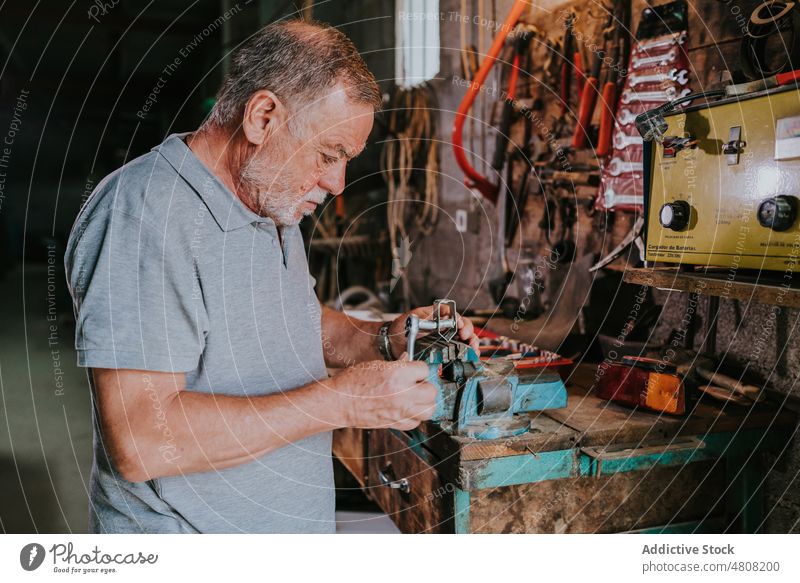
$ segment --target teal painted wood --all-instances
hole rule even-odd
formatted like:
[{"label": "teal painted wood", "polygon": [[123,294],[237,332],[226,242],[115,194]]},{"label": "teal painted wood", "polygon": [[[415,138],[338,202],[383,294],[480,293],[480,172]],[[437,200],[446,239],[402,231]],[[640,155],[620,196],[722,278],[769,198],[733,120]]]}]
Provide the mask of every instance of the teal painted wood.
[{"label": "teal painted wood", "polygon": [[[597,460],[588,455],[570,449],[548,452],[542,452],[536,455],[530,454],[461,462],[459,483],[467,491],[582,476],[595,476],[597,471]],[[630,456],[602,460],[601,474],[605,475],[614,473],[646,470],[656,466],[674,466],[698,461],[721,458],[740,458],[745,454],[750,455],[772,446],[770,440],[765,438],[765,430],[743,430],[745,431],[708,434],[698,437],[704,442],[704,447],[638,455],[632,448]]]},{"label": "teal painted wood", "polygon": [[[470,533],[470,492],[481,489],[532,483],[548,480],[597,475],[599,461],[601,475],[614,473],[646,470],[656,466],[672,466],[712,459],[724,459],[730,486],[726,492],[725,517],[711,517],[701,521],[665,525],[635,531],[641,533],[669,533],[720,532],[734,521],[740,532],[755,532],[763,521],[763,492],[758,465],[762,451],[775,449],[782,445],[782,437],[757,428],[735,432],[711,433],[697,436],[703,447],[682,447],[679,443],[682,438],[676,438],[678,449],[652,453],[652,446],[646,454],[636,456],[636,448],[612,453],[612,458],[599,460],[581,450],[572,449],[462,462],[459,468],[458,488],[454,491],[453,503],[454,529],[456,533]],[[398,436],[404,437],[410,448],[431,462],[430,454],[421,446],[425,436],[396,432]]]},{"label": "teal painted wood", "polygon": [[468,491],[472,491],[480,489],[523,484],[578,476],[575,450],[570,449],[548,452],[542,452],[536,455],[528,454],[475,461],[462,462],[460,469],[460,481],[462,488]]},{"label": "teal painted wood", "polygon": [[722,458],[740,458],[745,455],[754,455],[775,445],[764,430],[744,430],[739,432],[711,433],[697,437],[702,443],[702,447],[687,447],[640,455],[636,455],[636,449],[631,449],[629,454],[610,459],[595,459],[590,455],[582,455],[580,461],[581,475],[604,475],[623,472],[648,470],[656,466],[673,466],[706,460]]},{"label": "teal painted wood", "polygon": [[455,534],[470,534],[470,508],[471,496],[469,492],[456,487],[454,494],[454,522]]},{"label": "teal painted wood", "polygon": [[581,475],[596,476],[635,471],[640,471],[650,469],[656,466],[676,466],[709,459],[715,459],[719,456],[702,448],[695,448],[640,455],[633,455],[612,459],[598,459],[585,455],[581,458],[588,458],[588,463],[582,463],[581,468],[586,471]]}]

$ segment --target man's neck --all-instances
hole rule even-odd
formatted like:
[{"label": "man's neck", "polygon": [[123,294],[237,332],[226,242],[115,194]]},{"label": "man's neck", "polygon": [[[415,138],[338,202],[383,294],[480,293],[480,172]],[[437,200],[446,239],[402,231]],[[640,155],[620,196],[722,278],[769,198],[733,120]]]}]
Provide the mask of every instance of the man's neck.
[{"label": "man's neck", "polygon": [[249,196],[243,189],[238,177],[239,170],[243,165],[245,157],[244,150],[238,144],[235,138],[224,132],[204,126],[188,136],[186,140],[187,145],[199,160],[246,206],[252,211],[258,213],[257,209],[253,208]]}]

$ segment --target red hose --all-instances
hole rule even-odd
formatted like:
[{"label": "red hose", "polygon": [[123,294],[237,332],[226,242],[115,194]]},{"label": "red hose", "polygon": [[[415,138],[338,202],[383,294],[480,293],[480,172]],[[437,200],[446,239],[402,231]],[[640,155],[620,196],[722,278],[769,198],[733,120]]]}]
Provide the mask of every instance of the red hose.
[{"label": "red hose", "polygon": [[493,203],[497,201],[499,188],[476,170],[471,165],[467,159],[463,144],[463,125],[475,99],[487,77],[503,46],[508,35],[516,25],[524,10],[528,4],[528,0],[515,0],[513,5],[505,21],[493,42],[485,59],[478,70],[456,112],[452,134],[452,140],[455,158],[459,166],[465,174],[465,184],[469,187],[478,190],[482,196]]}]

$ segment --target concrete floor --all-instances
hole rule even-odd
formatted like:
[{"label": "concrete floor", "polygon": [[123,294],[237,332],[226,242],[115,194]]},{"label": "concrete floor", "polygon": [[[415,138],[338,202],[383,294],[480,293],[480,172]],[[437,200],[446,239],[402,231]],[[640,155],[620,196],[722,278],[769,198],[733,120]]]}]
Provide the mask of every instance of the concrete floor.
[{"label": "concrete floor", "polygon": [[[0,283],[0,432],[0,533],[85,533],[87,528],[88,500],[87,489],[92,460],[91,402],[86,372],[76,366],[71,308],[62,270],[41,264],[14,269]],[[373,512],[355,512],[347,509],[337,512],[337,533],[390,533],[398,530],[387,516]]]}]

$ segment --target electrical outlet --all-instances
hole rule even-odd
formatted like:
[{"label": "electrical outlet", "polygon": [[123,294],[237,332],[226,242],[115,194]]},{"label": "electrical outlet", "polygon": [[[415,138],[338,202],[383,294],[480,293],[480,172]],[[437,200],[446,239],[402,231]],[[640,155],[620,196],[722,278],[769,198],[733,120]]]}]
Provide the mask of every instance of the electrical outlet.
[{"label": "electrical outlet", "polygon": [[460,233],[466,233],[468,228],[468,211],[464,209],[457,209],[455,212],[455,223],[456,231]]}]

